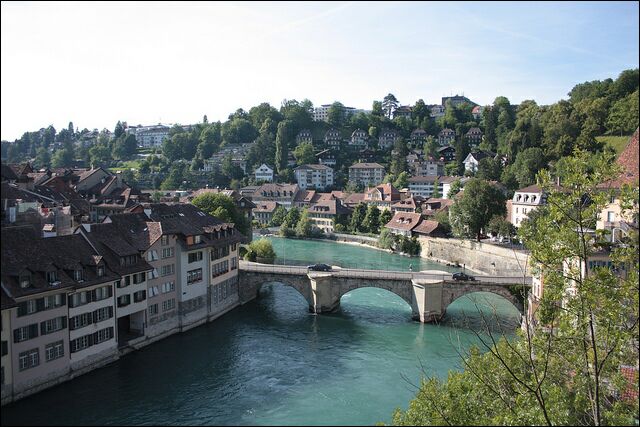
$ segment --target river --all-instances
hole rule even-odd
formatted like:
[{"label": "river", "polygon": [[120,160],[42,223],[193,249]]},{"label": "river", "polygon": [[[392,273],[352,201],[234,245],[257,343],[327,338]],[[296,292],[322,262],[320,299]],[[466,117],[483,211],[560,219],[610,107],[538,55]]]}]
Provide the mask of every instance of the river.
[{"label": "river", "polygon": [[[411,307],[392,292],[374,288],[358,289],[343,296],[340,310],[332,314],[315,315],[308,313],[308,304],[297,291],[281,284],[264,285],[259,299],[241,306],[217,320],[184,333],[172,336],[126,356],[110,365],[3,407],[1,411],[1,424],[90,425],[212,425],[350,425],[389,422],[396,406],[405,409],[415,394],[421,375],[435,375],[444,379],[449,369],[460,369],[460,353],[477,340],[469,329],[456,327],[464,320],[472,327],[481,325],[476,305],[488,313],[495,309],[502,324],[513,330],[517,327],[519,312],[505,300],[495,295],[480,293],[459,299],[450,306],[443,323],[425,325],[411,320]],[[409,258],[361,247],[338,243],[271,238],[280,262],[305,264],[318,262],[348,267],[401,270],[453,270],[418,258]]]}]

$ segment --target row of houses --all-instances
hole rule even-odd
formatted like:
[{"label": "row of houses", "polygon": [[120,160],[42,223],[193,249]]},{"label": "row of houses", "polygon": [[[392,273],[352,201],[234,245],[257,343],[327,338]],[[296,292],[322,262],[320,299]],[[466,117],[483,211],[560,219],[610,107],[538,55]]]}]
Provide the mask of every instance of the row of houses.
[{"label": "row of houses", "polygon": [[175,333],[185,331],[218,317],[239,304],[237,276],[239,244],[247,240],[231,224],[223,222],[188,204],[148,204],[139,212],[108,215],[102,223],[81,225],[71,235],[42,238],[27,226],[3,228],[1,245],[2,347],[2,404],[13,401],[95,369],[147,344]]}]

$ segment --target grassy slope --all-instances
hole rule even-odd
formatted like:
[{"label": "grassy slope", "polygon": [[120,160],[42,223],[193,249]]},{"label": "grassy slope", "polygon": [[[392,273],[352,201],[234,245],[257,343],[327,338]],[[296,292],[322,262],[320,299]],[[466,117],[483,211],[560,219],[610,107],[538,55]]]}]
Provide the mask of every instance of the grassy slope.
[{"label": "grassy slope", "polygon": [[620,154],[625,147],[629,140],[631,136],[597,136],[596,140],[605,142],[605,143],[613,148],[617,154]]}]

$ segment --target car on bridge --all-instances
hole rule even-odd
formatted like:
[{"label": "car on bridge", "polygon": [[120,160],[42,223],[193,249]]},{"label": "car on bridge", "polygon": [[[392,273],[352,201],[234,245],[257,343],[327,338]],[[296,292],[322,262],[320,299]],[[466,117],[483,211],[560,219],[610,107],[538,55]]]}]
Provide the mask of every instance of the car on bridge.
[{"label": "car on bridge", "polygon": [[476,280],[475,277],[474,277],[463,272],[457,272],[452,275],[452,279],[455,280],[471,281],[475,281]]},{"label": "car on bridge", "polygon": [[331,271],[332,269],[332,267],[328,265],[324,264],[315,264],[307,266],[308,270],[317,271]]}]

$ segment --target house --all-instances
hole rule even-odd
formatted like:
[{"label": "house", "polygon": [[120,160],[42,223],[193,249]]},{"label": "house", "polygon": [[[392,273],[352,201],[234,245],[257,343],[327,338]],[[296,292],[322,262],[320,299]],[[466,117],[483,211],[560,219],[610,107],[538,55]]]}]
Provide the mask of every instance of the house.
[{"label": "house", "polygon": [[419,128],[412,131],[410,137],[411,144],[415,147],[421,147],[424,142],[425,142],[428,135],[426,131],[423,129]]},{"label": "house", "polygon": [[420,196],[410,196],[391,205],[391,212],[416,212],[420,205],[423,200]]},{"label": "house", "polygon": [[279,203],[287,209],[293,207],[294,200],[297,194],[300,190],[299,184],[280,184],[273,183],[269,184],[264,184],[255,191],[252,197],[252,201],[257,204],[257,202],[274,201]]},{"label": "house", "polygon": [[256,220],[263,226],[268,226],[272,219],[274,213],[278,206],[281,206],[276,202],[267,201],[263,202],[259,202],[254,210],[254,216]]},{"label": "house", "polygon": [[440,159],[446,163],[448,163],[456,160],[456,153],[455,149],[451,146],[443,146],[445,147],[440,147],[438,150],[438,155]]},{"label": "house", "polygon": [[440,131],[438,135],[438,142],[440,146],[445,146],[450,145],[454,143],[456,138],[456,134],[454,130],[447,128],[445,128]]},{"label": "house", "polygon": [[417,213],[405,212],[396,212],[392,218],[384,227],[388,229],[394,234],[401,235],[407,237],[412,237],[412,230],[422,221],[421,214]]},{"label": "house", "polygon": [[412,231],[414,235],[416,235],[419,237],[447,237],[447,232],[443,227],[438,221],[428,220],[422,220]]},{"label": "house", "polygon": [[511,208],[512,214],[510,221],[515,227],[520,227],[522,221],[528,217],[528,213],[540,206],[546,203],[546,195],[538,185],[533,185],[517,190],[513,195]]},{"label": "house", "polygon": [[318,159],[318,163],[322,165],[326,165],[330,167],[336,167],[336,156],[334,151],[331,147],[323,150],[316,154],[316,158]]},{"label": "house", "polygon": [[450,102],[453,107],[455,107],[464,103],[470,104],[471,106],[475,106],[479,104],[477,104],[466,97],[464,96],[456,95],[454,96],[442,97],[442,106],[446,106],[446,102]]},{"label": "house", "polygon": [[340,146],[342,139],[341,132],[336,129],[333,128],[326,131],[324,138],[324,142],[326,146]]},{"label": "house", "polygon": [[453,204],[455,200],[444,198],[428,198],[422,205],[422,215],[429,217],[433,217],[437,214],[441,212],[448,213],[449,209]]},{"label": "house", "polygon": [[358,152],[358,161],[364,163],[373,163],[376,157],[376,151],[371,148],[364,148]]},{"label": "house", "polygon": [[295,177],[300,189],[304,190],[308,188],[312,188],[320,190],[323,190],[334,185],[334,180],[333,169],[325,165],[317,164],[308,164],[297,167],[294,170]]},{"label": "house", "polygon": [[445,112],[445,108],[444,105],[443,105],[436,104],[432,105],[427,106],[429,107],[431,112],[430,116],[434,118],[440,117],[444,116]]},{"label": "house", "polygon": [[2,396],[3,403],[18,399],[106,364],[118,358],[115,330],[114,284],[121,276],[107,266],[102,256],[80,235],[71,235],[48,238],[38,238],[30,229],[23,227],[3,229],[2,248],[2,369],[3,373]]},{"label": "house", "polygon": [[313,139],[311,131],[308,129],[303,129],[297,134],[296,139],[296,145],[299,145],[303,143],[313,143]]},{"label": "house", "polygon": [[365,186],[377,185],[383,181],[385,174],[385,170],[383,166],[377,163],[356,163],[349,167],[349,181]]},{"label": "house", "polygon": [[378,142],[378,146],[382,149],[386,149],[394,146],[396,140],[400,138],[398,132],[392,129],[385,129],[380,132]]},{"label": "house", "polygon": [[393,112],[393,117],[394,119],[398,117],[406,117],[411,118],[412,111],[412,107],[407,105],[405,106],[398,106]]},{"label": "house", "polygon": [[368,143],[368,135],[364,130],[360,129],[355,129],[352,133],[349,145],[367,147]]},{"label": "house", "polygon": [[475,173],[477,171],[479,162],[485,158],[493,158],[495,155],[495,153],[479,150],[477,151],[473,151],[469,153],[463,162],[465,166],[465,170]]},{"label": "house", "polygon": [[479,145],[482,141],[483,132],[477,127],[474,127],[469,129],[465,135],[465,137],[470,144],[471,146],[475,146]]},{"label": "house", "polygon": [[274,170],[265,164],[264,163],[254,171],[255,178],[257,182],[273,182],[274,174]]},{"label": "house", "polygon": [[365,193],[364,199],[363,201],[369,205],[377,206],[380,210],[391,209],[391,205],[401,200],[401,194],[391,183],[387,183],[385,184],[381,184],[375,187],[368,189]]},{"label": "house", "polygon": [[328,200],[322,200],[314,204],[308,208],[308,216],[312,224],[326,233],[330,234],[334,232],[334,224],[338,223],[342,220],[344,221],[351,214],[351,210],[342,204],[340,200],[336,199],[332,199]]},{"label": "house", "polygon": [[482,118],[483,110],[484,112],[485,107],[477,105],[472,109],[472,114],[475,120],[478,120]]}]

